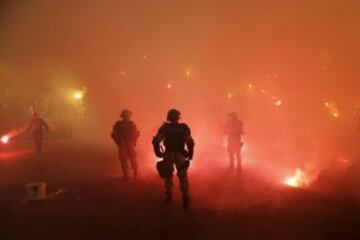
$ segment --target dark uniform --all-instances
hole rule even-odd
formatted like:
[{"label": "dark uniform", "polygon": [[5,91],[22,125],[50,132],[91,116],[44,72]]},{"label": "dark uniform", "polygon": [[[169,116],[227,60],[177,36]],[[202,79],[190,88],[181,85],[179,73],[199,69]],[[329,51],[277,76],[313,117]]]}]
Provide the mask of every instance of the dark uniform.
[{"label": "dark uniform", "polygon": [[236,113],[230,113],[229,115],[229,119],[225,127],[224,132],[224,133],[227,137],[227,147],[229,155],[229,162],[230,160],[229,170],[234,170],[234,166],[235,158],[236,156],[237,164],[237,169],[240,173],[241,171],[241,148],[243,144],[242,141],[241,137],[244,132],[243,129],[243,124],[241,120],[239,120]]},{"label": "dark uniform", "polygon": [[[190,128],[184,123],[179,123],[178,121],[180,117],[180,112],[176,110],[170,110],[168,116],[169,122],[165,123],[161,126],[153,140],[153,144],[155,153],[159,158],[163,158],[163,163],[168,172],[164,178],[165,182],[166,197],[166,201],[170,202],[172,200],[173,186],[173,179],[174,165],[177,171],[177,175],[179,179],[184,208],[188,207],[190,199],[189,194],[189,185],[187,173],[187,170],[189,166],[189,160],[191,160],[193,156],[194,142],[191,136]],[[165,147],[165,152],[161,152],[160,147],[161,141]],[[187,151],[185,148],[186,145]]]},{"label": "dark uniform", "polygon": [[124,110],[121,115],[123,119],[116,122],[113,127],[113,131],[111,135],[118,147],[118,156],[122,167],[123,173],[123,177],[128,180],[128,158],[130,162],[135,178],[138,174],[138,168],[137,164],[135,147],[137,142],[137,140],[140,134],[134,122],[130,120],[130,116],[131,112],[127,110]]},{"label": "dark uniform", "polygon": [[26,131],[31,131],[35,146],[35,150],[38,154],[39,153],[42,151],[42,143],[44,128],[47,132],[49,129],[49,127],[47,123],[41,118],[36,114],[34,114],[34,116],[29,125]]}]

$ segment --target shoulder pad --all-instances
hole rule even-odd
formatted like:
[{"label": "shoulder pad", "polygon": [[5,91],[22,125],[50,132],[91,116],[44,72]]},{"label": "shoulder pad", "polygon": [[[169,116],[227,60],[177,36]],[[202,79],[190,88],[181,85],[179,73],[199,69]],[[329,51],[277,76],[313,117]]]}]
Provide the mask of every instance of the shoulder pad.
[{"label": "shoulder pad", "polygon": [[180,123],[181,128],[188,130],[190,130],[189,126],[185,123]]}]

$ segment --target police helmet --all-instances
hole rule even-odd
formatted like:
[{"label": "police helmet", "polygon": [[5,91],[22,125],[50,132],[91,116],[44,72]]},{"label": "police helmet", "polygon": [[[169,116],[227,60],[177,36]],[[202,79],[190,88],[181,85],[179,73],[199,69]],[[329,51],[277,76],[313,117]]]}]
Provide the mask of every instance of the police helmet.
[{"label": "police helmet", "polygon": [[174,122],[180,121],[179,120],[181,115],[180,111],[179,111],[175,109],[170,109],[168,112],[167,117],[167,121]]},{"label": "police helmet", "polygon": [[120,117],[125,118],[130,118],[130,117],[132,113],[131,111],[127,109],[123,109],[120,115]]}]

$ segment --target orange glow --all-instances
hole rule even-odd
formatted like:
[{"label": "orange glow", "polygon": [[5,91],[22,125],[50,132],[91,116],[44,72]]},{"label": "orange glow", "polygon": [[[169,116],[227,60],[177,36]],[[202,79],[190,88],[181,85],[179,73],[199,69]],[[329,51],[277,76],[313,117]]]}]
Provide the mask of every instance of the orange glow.
[{"label": "orange glow", "polygon": [[338,107],[337,107],[335,102],[331,101],[327,101],[323,103],[325,104],[324,105],[327,110],[331,116],[335,118],[339,118],[340,117],[340,113]]},{"label": "orange glow", "polygon": [[287,186],[298,188],[302,188],[306,187],[310,184],[310,180],[307,174],[302,170],[298,168],[297,168],[294,176],[290,177],[284,181],[284,184],[289,185]]},{"label": "orange glow", "polygon": [[76,90],[73,94],[73,98],[76,100],[82,100],[84,96],[84,92],[80,90]]},{"label": "orange glow", "polygon": [[172,86],[169,82],[166,87],[169,89],[173,88],[172,87]]},{"label": "orange glow", "polygon": [[228,99],[231,99],[233,97],[232,93],[228,93],[227,96]]},{"label": "orange glow", "polygon": [[3,144],[7,144],[9,141],[10,137],[6,135],[4,136],[2,136],[1,141]]},{"label": "orange glow", "polygon": [[275,102],[275,106],[281,106],[282,104],[282,100],[278,100]]}]

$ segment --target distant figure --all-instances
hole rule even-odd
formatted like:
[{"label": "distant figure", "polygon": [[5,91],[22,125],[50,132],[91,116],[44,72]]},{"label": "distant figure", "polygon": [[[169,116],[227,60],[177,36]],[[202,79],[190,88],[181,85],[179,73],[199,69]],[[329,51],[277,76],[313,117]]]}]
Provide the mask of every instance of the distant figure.
[{"label": "distant figure", "polygon": [[242,170],[241,161],[241,149],[243,144],[241,138],[242,134],[244,134],[242,121],[238,119],[237,113],[233,112],[228,114],[228,119],[224,131],[224,133],[227,137],[227,147],[229,155],[229,170],[232,171],[234,170],[234,166],[235,158],[236,156],[237,164],[237,170],[240,174]]},{"label": "distant figure", "polygon": [[120,114],[121,120],[117,121],[113,127],[113,131],[111,134],[111,136],[117,145],[118,147],[118,155],[122,168],[123,174],[123,178],[127,180],[129,179],[128,172],[128,160],[130,160],[131,166],[133,170],[133,175],[136,179],[138,175],[138,169],[136,155],[135,147],[140,134],[134,122],[130,119],[132,114],[129,110],[125,109]]},{"label": "distant figure", "polygon": [[26,130],[26,132],[31,132],[33,136],[33,138],[35,145],[35,150],[37,153],[41,153],[43,144],[42,144],[44,128],[47,131],[49,131],[49,127],[47,123],[41,118],[40,118],[38,113],[36,111],[33,115],[33,118],[32,118],[28,127]]},{"label": "distant figure", "polygon": [[[160,175],[165,181],[166,198],[165,203],[172,203],[174,165],[175,165],[180,184],[180,189],[182,194],[183,206],[184,208],[188,208],[190,202],[189,191],[188,193],[189,186],[187,172],[190,162],[193,157],[194,145],[194,141],[192,138],[190,128],[184,123],[179,123],[181,113],[174,109],[170,109],[167,115],[167,121],[161,126],[152,142],[155,154],[159,158],[164,158],[160,163],[159,161],[157,167]],[[160,145],[162,141],[166,151],[163,152]]]}]

